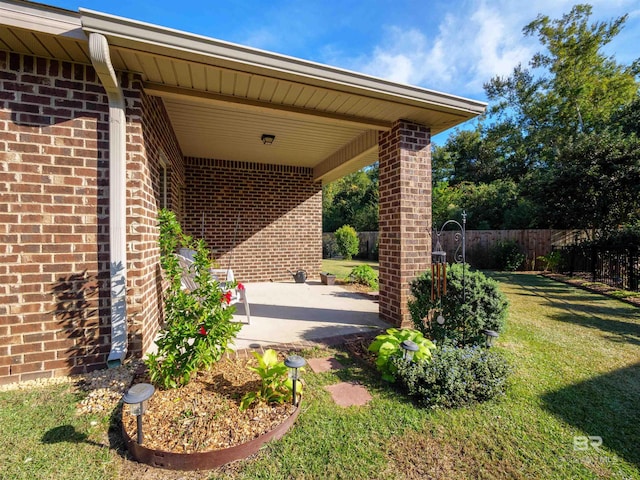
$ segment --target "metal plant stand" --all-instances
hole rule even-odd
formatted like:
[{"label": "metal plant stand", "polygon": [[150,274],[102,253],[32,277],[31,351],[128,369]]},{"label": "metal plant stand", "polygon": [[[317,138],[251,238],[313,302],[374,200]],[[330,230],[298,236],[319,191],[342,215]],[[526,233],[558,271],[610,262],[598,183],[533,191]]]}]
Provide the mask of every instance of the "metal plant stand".
[{"label": "metal plant stand", "polygon": [[[462,263],[462,278],[463,300],[463,306],[466,306],[466,218],[467,214],[463,210],[462,217],[462,223],[452,219],[446,221],[439,229],[435,228],[436,244],[432,253],[432,299],[437,295],[438,299],[441,295],[446,295],[446,252],[442,247],[440,240],[443,230],[449,225],[454,225],[461,231],[454,233],[454,239],[458,246],[454,253],[453,259],[457,264]],[[444,317],[440,314],[436,320],[440,325],[444,324]],[[465,340],[466,330],[466,318],[463,328],[463,344]]]}]

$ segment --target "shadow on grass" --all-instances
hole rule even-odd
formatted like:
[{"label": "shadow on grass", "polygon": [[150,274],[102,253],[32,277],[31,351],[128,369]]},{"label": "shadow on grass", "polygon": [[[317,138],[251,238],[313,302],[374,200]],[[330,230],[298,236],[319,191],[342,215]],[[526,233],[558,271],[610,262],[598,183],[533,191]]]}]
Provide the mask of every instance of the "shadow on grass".
[{"label": "shadow on grass", "polygon": [[640,345],[640,323],[635,323],[612,319],[611,316],[605,314],[601,319],[601,313],[597,311],[597,315],[586,310],[584,315],[579,315],[569,312],[550,315],[549,318],[560,322],[573,324],[609,333],[605,336],[610,341],[618,343],[627,343],[635,345]]},{"label": "shadow on grass", "polygon": [[566,422],[582,430],[586,436],[597,436],[602,438],[603,446],[640,468],[640,449],[637,442],[640,437],[640,363],[627,367],[543,395],[542,400],[546,409]]},{"label": "shadow on grass", "polygon": [[87,443],[87,444],[99,447],[104,447],[104,445],[88,439],[87,435],[76,430],[74,426],[70,425],[62,425],[49,429],[43,436],[41,440],[43,444],[52,444],[65,442],[70,443]]},{"label": "shadow on grass", "polygon": [[611,342],[626,343],[640,345],[640,309],[597,294],[578,290],[571,286],[559,286],[556,281],[541,276],[527,275],[493,274],[492,278],[519,285],[527,291],[514,293],[521,296],[537,296],[555,308],[555,312],[548,315],[548,319],[581,326],[609,333],[607,337]]}]

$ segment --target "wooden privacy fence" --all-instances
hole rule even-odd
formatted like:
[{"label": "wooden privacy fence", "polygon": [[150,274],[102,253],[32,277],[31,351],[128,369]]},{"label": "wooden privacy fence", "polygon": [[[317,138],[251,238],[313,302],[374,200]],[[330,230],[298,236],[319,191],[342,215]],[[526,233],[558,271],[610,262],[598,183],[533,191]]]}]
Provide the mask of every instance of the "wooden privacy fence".
[{"label": "wooden privacy fence", "polygon": [[[497,243],[501,241],[513,241],[517,243],[525,257],[525,261],[521,268],[527,270],[539,270],[545,267],[537,258],[548,254],[555,248],[573,244],[586,237],[583,232],[576,230],[524,229],[520,230],[466,230],[466,244],[467,262],[475,268],[495,268],[492,258],[492,252]],[[360,244],[360,251],[357,258],[377,259],[378,232],[359,232]],[[443,232],[440,237],[441,245],[446,252],[448,261],[452,262],[458,245],[455,239],[455,234],[461,230],[448,230]],[[330,233],[323,233],[323,254],[325,258],[335,257],[339,254],[335,245],[334,235]],[[435,245],[435,237],[432,245]]]},{"label": "wooden privacy fence", "polygon": [[[466,250],[467,262],[475,268],[496,268],[493,258],[493,252],[498,242],[506,242],[511,241],[517,243],[525,257],[525,263],[519,268],[526,270],[538,270],[545,267],[537,258],[546,255],[556,248],[574,243],[583,238],[583,233],[577,230],[523,229],[519,230],[466,230]],[[440,241],[443,248],[447,253],[447,258],[452,260],[458,245],[455,240],[455,234],[461,231],[447,230],[441,234]]]}]

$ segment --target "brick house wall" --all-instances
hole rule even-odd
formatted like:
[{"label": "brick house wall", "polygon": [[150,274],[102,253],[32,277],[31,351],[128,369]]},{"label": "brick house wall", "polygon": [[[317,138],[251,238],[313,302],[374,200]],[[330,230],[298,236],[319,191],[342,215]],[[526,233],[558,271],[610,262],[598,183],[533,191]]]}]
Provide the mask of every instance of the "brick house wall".
[{"label": "brick house wall", "polygon": [[[313,169],[300,167],[206,159],[185,158],[185,180],[190,189],[185,198],[185,210],[183,226],[186,232],[198,238],[204,237],[221,267],[226,268],[230,263],[237,278],[242,282],[289,280],[293,279],[286,269],[294,271],[302,269],[317,277],[321,269],[322,245],[322,191],[320,182],[313,182]],[[236,247],[232,248],[235,235]]]},{"label": "brick house wall", "polygon": [[[110,347],[109,215],[108,98],[91,66],[0,51],[0,383],[86,372],[104,366]],[[161,99],[145,94],[140,78],[124,72],[119,78],[127,101],[127,311],[129,335],[129,355],[139,355],[149,347],[162,321],[161,280],[157,242],[157,209],[164,205],[176,212],[187,232],[199,237],[205,212],[205,237],[225,267],[232,253],[232,265],[241,281],[290,280],[288,270],[306,269],[312,276],[321,270],[321,183],[313,181],[312,169],[206,159],[189,159],[185,162]],[[236,248],[232,248],[237,215]]]},{"label": "brick house wall", "polygon": [[[159,98],[147,95],[144,91],[140,79],[134,78],[131,82],[122,81],[129,88],[123,88],[127,101],[127,205],[128,281],[130,288],[127,297],[127,314],[130,328],[129,341],[129,353],[139,355],[150,347],[155,336],[162,323],[162,279],[159,258],[157,219],[158,209],[165,206],[180,213],[181,193],[184,189],[184,167],[182,154],[163,103]],[[161,157],[166,162],[167,178],[167,193],[166,206],[163,201]]]},{"label": "brick house wall", "polygon": [[108,254],[107,185],[108,110],[105,94],[91,67],[0,51],[0,339],[0,383],[52,376],[53,372],[76,373],[104,365],[110,332],[108,324]]},{"label": "brick house wall", "polygon": [[[108,203],[108,104],[106,94],[91,66],[0,51],[0,384],[85,371],[104,367],[110,344],[109,237]],[[156,219],[160,195],[159,159],[161,154],[167,161],[173,187],[169,191],[169,205],[177,203],[183,177],[182,156],[161,101],[145,95],[138,79],[123,73],[121,80],[127,101],[127,163],[128,282],[129,352],[137,355],[151,343],[160,321],[159,300],[159,280]]]}]

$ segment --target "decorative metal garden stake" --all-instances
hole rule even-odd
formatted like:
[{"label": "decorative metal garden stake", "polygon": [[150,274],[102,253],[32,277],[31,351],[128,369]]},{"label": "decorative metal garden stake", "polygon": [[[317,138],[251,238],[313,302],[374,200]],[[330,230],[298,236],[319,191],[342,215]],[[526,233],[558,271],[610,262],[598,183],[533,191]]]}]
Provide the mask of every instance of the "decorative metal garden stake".
[{"label": "decorative metal garden stake", "polygon": [[297,383],[299,376],[299,369],[305,365],[306,361],[301,357],[297,355],[291,355],[286,358],[284,363],[289,369],[289,376],[292,380],[292,403],[295,407],[298,404],[296,391]]},{"label": "decorative metal garden stake", "polygon": [[496,331],[490,330],[483,330],[483,334],[485,335],[486,343],[486,347],[490,349],[493,345],[495,340],[499,335]]},{"label": "decorative metal garden stake", "polygon": [[151,384],[145,383],[141,383],[132,386],[125,394],[123,398],[124,403],[129,405],[130,413],[137,416],[137,443],[142,445],[143,441],[142,416],[145,413],[147,401],[154,394],[155,389]]},{"label": "decorative metal garden stake", "polygon": [[419,350],[418,345],[414,342],[410,340],[404,340],[400,345],[403,350],[403,359],[410,362],[412,361],[414,356],[415,352]]},{"label": "decorative metal garden stake", "polygon": [[[462,224],[457,221],[452,219],[447,221],[441,226],[440,230],[435,229],[436,235],[436,244],[432,253],[432,288],[431,297],[432,301],[439,299],[446,294],[447,288],[446,269],[447,265],[446,258],[446,253],[442,247],[440,241],[440,237],[446,226],[452,223],[460,229],[460,233],[456,232],[454,237],[455,241],[460,243],[454,254],[454,261],[457,263],[462,263],[463,271],[462,285],[463,291],[463,305],[466,305],[466,211],[462,212]],[[445,320],[441,313],[437,318],[438,324],[443,325]],[[465,333],[464,328],[463,331],[463,344]]]}]

